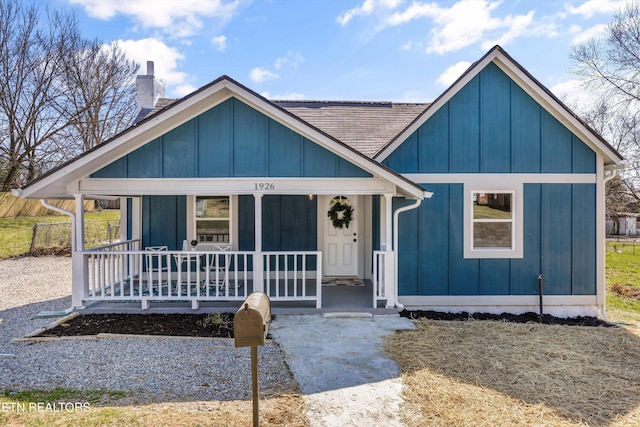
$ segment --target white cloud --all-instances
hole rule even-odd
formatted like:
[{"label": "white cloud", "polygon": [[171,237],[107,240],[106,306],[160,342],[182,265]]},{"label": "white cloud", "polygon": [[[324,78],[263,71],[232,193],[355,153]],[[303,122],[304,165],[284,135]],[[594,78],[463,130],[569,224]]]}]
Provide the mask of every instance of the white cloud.
[{"label": "white cloud", "polygon": [[360,16],[366,16],[380,12],[383,12],[397,8],[405,0],[364,0],[361,6],[353,8],[341,13],[337,18],[337,22],[344,26],[355,17]]},{"label": "white cloud", "polygon": [[[137,62],[141,65],[139,74],[147,74],[146,65],[147,61],[154,61],[154,72],[155,76],[166,84],[166,90],[174,96],[181,96],[187,93],[182,93],[188,85],[186,82],[188,78],[187,73],[178,70],[178,62],[184,59],[184,55],[176,49],[155,38],[148,38],[137,40],[119,40],[117,41],[126,53],[127,57]],[[180,93],[175,88],[182,88]]]},{"label": "white cloud", "polygon": [[258,67],[256,67],[250,71],[250,75],[249,76],[252,81],[256,83],[261,83],[267,80],[275,79],[279,77],[278,75],[268,70]]},{"label": "white cloud", "polygon": [[289,100],[293,101],[300,100],[304,100],[305,98],[304,94],[299,93],[295,92],[292,92],[288,93],[276,95],[267,99],[276,100]]},{"label": "white cloud", "polygon": [[569,13],[581,15],[586,18],[589,18],[598,13],[610,13],[615,12],[623,8],[627,2],[627,0],[588,0],[577,6],[568,5],[566,9]]},{"label": "white cloud", "polygon": [[412,50],[413,46],[414,46],[414,42],[411,40],[410,40],[405,43],[405,44],[401,46],[401,50]]},{"label": "white cloud", "polygon": [[487,41],[483,42],[482,47],[484,49],[489,49],[496,44],[501,45],[505,45],[514,39],[522,35],[531,28],[531,25],[533,21],[534,11],[530,11],[527,15],[518,15],[514,17],[509,16],[505,18],[504,22],[509,26],[507,32],[497,39],[492,41]]},{"label": "white cloud", "polygon": [[275,62],[274,61],[274,66],[276,69],[280,69],[286,65],[288,65],[294,68],[297,68],[301,62],[304,62],[304,57],[300,53],[293,51],[289,51],[285,56],[277,58]]},{"label": "white cloud", "polygon": [[226,40],[227,40],[226,36],[222,35],[220,35],[212,38],[211,42],[217,50],[222,51],[226,50]]},{"label": "white cloud", "polygon": [[569,31],[570,34],[574,34],[582,32],[582,28],[580,25],[574,24],[570,26],[568,31]]},{"label": "white cloud", "polygon": [[556,84],[550,87],[551,92],[566,103],[581,109],[586,106],[591,106],[595,104],[598,97],[595,93],[586,91],[582,86],[580,80],[570,80]]},{"label": "white cloud", "polygon": [[415,1],[403,11],[394,13],[387,18],[387,24],[393,26],[401,25],[420,18],[431,18],[435,25],[430,32],[430,38],[425,52],[442,54],[460,49],[469,45],[480,41],[485,38],[487,33],[499,30],[507,31],[496,40],[505,43],[522,34],[529,29],[533,21],[534,11],[531,11],[525,15],[508,15],[503,18],[492,17],[492,12],[502,3],[498,1],[490,2],[485,0],[461,0],[448,7],[442,7],[436,3],[428,3]]},{"label": "white cloud", "polygon": [[440,75],[436,81],[436,83],[445,87],[448,87],[452,84],[471,66],[471,62],[461,61],[449,67]]},{"label": "white cloud", "polygon": [[[304,59],[300,53],[293,51],[289,51],[286,55],[275,59],[273,67],[277,70],[282,70],[284,67],[297,68],[301,62],[304,62]],[[257,67],[251,70],[249,76],[252,81],[256,83],[263,83],[264,81],[276,79],[280,77],[277,73],[271,71],[265,68]],[[268,93],[264,96],[267,97]]]},{"label": "white cloud", "polygon": [[225,2],[221,0],[180,0],[179,3],[173,0],[67,0],[72,4],[77,4],[84,8],[88,15],[103,20],[108,20],[119,14],[131,16],[136,22],[146,28],[159,28],[170,34],[181,37],[186,37],[194,34],[203,28],[202,17],[208,17],[217,18],[223,21],[230,19],[243,3],[244,0],[237,0],[230,2]]},{"label": "white cloud", "polygon": [[599,24],[592,27],[586,29],[580,32],[572,41],[573,44],[579,44],[584,43],[593,38],[598,38],[605,34],[608,26],[605,24]]},{"label": "white cloud", "polygon": [[198,89],[194,86],[190,84],[181,84],[183,85],[178,85],[175,89],[171,91],[172,95],[178,98],[181,98],[193,92]]}]

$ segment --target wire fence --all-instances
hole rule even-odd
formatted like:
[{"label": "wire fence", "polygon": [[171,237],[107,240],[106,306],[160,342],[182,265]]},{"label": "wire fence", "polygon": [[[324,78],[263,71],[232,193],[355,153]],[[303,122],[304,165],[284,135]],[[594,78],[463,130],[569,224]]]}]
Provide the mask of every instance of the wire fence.
[{"label": "wire fence", "polygon": [[[66,251],[71,249],[71,222],[59,222],[55,223],[35,223],[33,227],[33,231],[30,249],[30,254],[44,253],[53,251],[58,252]],[[119,221],[97,220],[97,221],[85,221],[85,243],[86,247],[94,247],[119,241],[120,231]]]},{"label": "wire fence", "polygon": [[634,239],[617,238],[613,239],[607,239],[606,250],[608,252],[624,253],[629,254],[636,255],[640,255],[640,241]]}]

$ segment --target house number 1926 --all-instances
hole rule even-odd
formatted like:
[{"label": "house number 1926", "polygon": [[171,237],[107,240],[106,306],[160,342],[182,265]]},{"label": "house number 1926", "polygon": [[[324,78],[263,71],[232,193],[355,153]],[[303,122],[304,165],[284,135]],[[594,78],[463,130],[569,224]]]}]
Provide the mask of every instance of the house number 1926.
[{"label": "house number 1926", "polygon": [[266,182],[259,182],[255,183],[255,190],[275,190],[275,185],[274,183]]}]

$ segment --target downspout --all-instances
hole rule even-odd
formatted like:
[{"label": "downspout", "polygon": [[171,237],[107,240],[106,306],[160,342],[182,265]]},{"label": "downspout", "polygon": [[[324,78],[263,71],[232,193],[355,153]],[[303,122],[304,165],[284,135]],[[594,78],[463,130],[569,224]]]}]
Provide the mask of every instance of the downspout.
[{"label": "downspout", "polygon": [[[44,199],[40,199],[40,203],[46,208],[62,214],[65,215],[70,216],[72,220],[72,226],[75,226],[75,213],[70,211],[65,210],[56,206],[50,204]],[[75,242],[71,242],[73,243],[71,244],[75,246]]]},{"label": "downspout", "polygon": [[[72,225],[72,230],[76,230],[75,229],[76,216],[74,212],[68,211],[58,207],[50,204],[44,199],[40,199],[40,203],[46,208],[67,216],[71,217]],[[75,249],[76,244],[75,239],[72,239],[72,254]],[[71,313],[73,310],[73,306],[64,311],[67,313]]]},{"label": "downspout", "polygon": [[394,232],[393,240],[394,262],[395,267],[394,276],[394,288],[393,292],[394,298],[395,303],[398,308],[404,308],[403,304],[399,303],[398,298],[398,279],[399,275],[398,260],[398,236],[399,214],[406,211],[418,208],[421,205],[422,199],[416,199],[414,204],[409,205],[399,208],[394,212],[393,223],[393,234]]},{"label": "downspout", "polygon": [[[604,295],[603,302],[598,308],[599,316],[601,319],[608,323],[614,323],[609,319],[607,318],[606,313],[606,295]],[[617,172],[619,167],[624,166],[619,164],[618,168],[612,168],[608,170],[610,172],[609,176],[606,176],[606,172],[604,179],[603,186],[607,186],[605,184],[616,176],[617,176]],[[606,245],[605,247],[605,254],[606,252]]]}]

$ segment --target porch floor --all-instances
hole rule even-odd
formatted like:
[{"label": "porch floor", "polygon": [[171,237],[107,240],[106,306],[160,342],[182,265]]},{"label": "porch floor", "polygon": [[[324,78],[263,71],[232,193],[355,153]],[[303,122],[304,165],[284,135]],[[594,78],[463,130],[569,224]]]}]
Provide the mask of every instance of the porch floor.
[{"label": "porch floor", "polygon": [[[391,314],[399,312],[397,308],[389,309],[385,308],[384,301],[380,301],[377,308],[372,308],[373,286],[370,280],[364,280],[364,286],[322,286],[322,309],[315,309],[315,301],[272,301],[271,305],[272,313],[277,314],[311,314],[341,312],[365,312],[375,314]],[[235,312],[241,306],[241,301],[200,301],[198,309],[193,310],[189,301],[182,302],[176,301],[152,301],[148,309],[142,310],[140,302],[96,301],[77,311],[82,314],[105,313],[124,313],[131,314],[138,313],[142,314],[147,313],[187,313],[191,314],[221,312]]]}]

